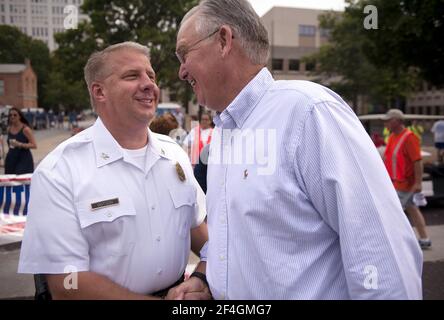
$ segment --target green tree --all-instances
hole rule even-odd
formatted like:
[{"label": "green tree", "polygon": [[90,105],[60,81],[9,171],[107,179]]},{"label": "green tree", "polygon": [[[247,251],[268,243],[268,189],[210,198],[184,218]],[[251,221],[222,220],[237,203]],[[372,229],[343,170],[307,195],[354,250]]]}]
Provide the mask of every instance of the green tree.
[{"label": "green tree", "polygon": [[49,50],[46,44],[42,41],[33,39],[20,31],[18,28],[12,26],[0,25],[0,63],[19,63],[24,64],[25,58],[29,58],[32,66],[37,76],[38,84],[38,105],[42,107],[47,107],[45,104],[46,94],[45,87],[48,80],[51,68],[51,60]]},{"label": "green tree", "polygon": [[400,69],[417,68],[422,78],[437,86],[444,86],[444,1],[440,0],[372,0],[370,1],[361,1],[360,7],[370,4],[375,5],[378,10],[378,30],[365,32],[366,40],[364,49],[371,62],[379,67],[383,66],[393,69]]},{"label": "green tree", "polygon": [[61,109],[67,111],[75,110],[80,111],[89,107],[89,96],[87,88],[83,78],[83,69],[90,54],[98,48],[98,43],[95,39],[93,30],[91,25],[85,22],[79,24],[77,29],[72,29],[55,35],[55,37],[58,47],[54,52],[52,57],[53,69],[46,87],[48,94],[45,102],[55,110]]},{"label": "green tree", "polygon": [[307,61],[316,61],[319,67],[317,71],[328,85],[352,102],[352,106],[355,110],[358,102],[358,97],[364,98],[368,103],[390,107],[394,106],[399,107],[417,83],[417,71],[412,68],[405,68],[400,65],[376,65],[368,56],[367,48],[370,41],[368,34],[372,32],[378,32],[378,30],[366,30],[363,25],[364,16],[363,9],[367,2],[362,1],[356,2],[349,1],[349,5],[343,14],[329,13],[320,17],[320,27],[331,30],[329,43],[322,47],[318,53],[306,58]]}]

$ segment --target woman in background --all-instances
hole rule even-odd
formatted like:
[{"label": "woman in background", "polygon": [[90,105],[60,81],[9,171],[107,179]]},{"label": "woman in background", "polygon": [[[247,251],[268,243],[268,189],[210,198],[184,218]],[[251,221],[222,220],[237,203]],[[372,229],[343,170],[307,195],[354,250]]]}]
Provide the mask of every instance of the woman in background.
[{"label": "woman in background", "polygon": [[7,133],[7,142],[9,149],[5,159],[5,174],[21,174],[32,173],[34,170],[34,164],[32,155],[30,149],[35,149],[37,146],[34,136],[28,122],[21,111],[17,108],[10,108]]}]

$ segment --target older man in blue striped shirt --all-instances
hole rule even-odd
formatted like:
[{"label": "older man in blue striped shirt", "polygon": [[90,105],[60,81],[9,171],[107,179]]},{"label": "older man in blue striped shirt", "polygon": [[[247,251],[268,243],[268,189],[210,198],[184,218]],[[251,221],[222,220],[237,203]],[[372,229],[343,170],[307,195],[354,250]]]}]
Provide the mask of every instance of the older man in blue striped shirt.
[{"label": "older man in blue striped shirt", "polygon": [[[177,37],[177,54],[181,64],[179,76],[191,84],[199,103],[217,111],[209,161],[207,202],[209,233],[206,274],[213,297],[217,299],[421,299],[421,294],[422,254],[410,225],[404,214],[381,158],[353,111],[339,96],[327,88],[308,81],[275,81],[265,67],[268,56],[268,40],[266,30],[246,0],[204,0],[184,17]],[[200,298],[199,291],[205,287],[205,280],[194,278],[172,291],[179,298]]]}]

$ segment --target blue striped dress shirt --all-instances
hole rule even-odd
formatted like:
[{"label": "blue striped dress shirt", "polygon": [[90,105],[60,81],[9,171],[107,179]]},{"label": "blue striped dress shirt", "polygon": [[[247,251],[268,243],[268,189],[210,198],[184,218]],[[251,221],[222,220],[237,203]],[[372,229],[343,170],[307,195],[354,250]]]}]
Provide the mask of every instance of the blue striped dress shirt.
[{"label": "blue striped dress shirt", "polygon": [[336,94],[323,86],[307,81],[275,81],[265,67],[240,93],[224,111],[214,118],[216,125],[210,148],[207,202],[209,234],[207,266],[207,276],[213,296],[217,299],[420,299],[422,295],[421,281],[422,265],[422,254],[413,231],[404,214],[397,196],[378,152],[351,108]]}]

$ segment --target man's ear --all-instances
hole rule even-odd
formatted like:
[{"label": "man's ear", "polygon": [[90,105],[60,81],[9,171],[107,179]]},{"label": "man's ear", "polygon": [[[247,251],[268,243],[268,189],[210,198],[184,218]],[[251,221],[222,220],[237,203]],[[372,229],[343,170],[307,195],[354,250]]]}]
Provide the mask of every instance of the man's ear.
[{"label": "man's ear", "polygon": [[97,82],[94,82],[91,86],[91,92],[93,97],[95,101],[102,102],[104,101],[105,97],[104,89],[103,88],[101,84]]},{"label": "man's ear", "polygon": [[218,34],[223,57],[227,56],[230,51],[232,50],[233,42],[234,37],[233,34],[231,27],[226,25],[222,25],[224,26],[221,26]]}]

